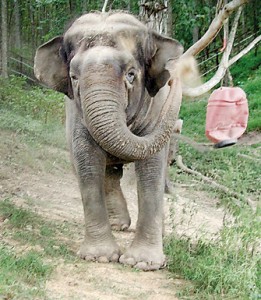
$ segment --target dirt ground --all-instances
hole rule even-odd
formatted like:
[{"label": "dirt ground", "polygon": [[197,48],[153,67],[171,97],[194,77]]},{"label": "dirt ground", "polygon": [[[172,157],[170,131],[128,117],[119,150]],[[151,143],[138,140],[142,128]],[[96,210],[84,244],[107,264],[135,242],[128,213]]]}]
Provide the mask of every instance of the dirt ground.
[{"label": "dirt ground", "polygon": [[[0,186],[1,199],[11,195],[16,204],[25,206],[37,213],[57,222],[68,222],[76,228],[75,233],[71,238],[72,248],[76,253],[83,237],[83,211],[76,179],[69,168],[61,168],[53,158],[62,155],[65,160],[69,160],[69,154],[65,151],[44,146],[35,158],[30,159],[31,151],[26,144],[21,143],[15,135],[10,136],[9,132],[0,132],[1,145],[0,152],[1,159]],[[178,299],[176,294],[180,287],[186,284],[184,280],[171,276],[166,269],[154,272],[142,272],[117,264],[88,263],[84,261],[75,264],[67,263],[62,259],[53,262],[55,269],[45,287],[49,299],[116,299],[149,299],[173,300]],[[217,208],[216,201],[205,192],[193,190],[193,184],[188,185],[175,185],[175,197],[165,196],[165,229],[166,235],[170,234],[174,229],[177,234],[185,234],[193,237],[199,228],[208,235],[212,235],[222,227],[223,213],[222,208]],[[137,216],[137,203],[136,184],[133,171],[133,166],[129,165],[125,170],[124,177],[122,183],[123,190],[128,202],[128,206],[132,220],[132,224],[130,230],[126,232],[114,232],[116,238],[121,247],[124,248],[129,245],[133,238]],[[49,173],[41,165],[44,159],[49,160],[54,168]],[[53,154],[48,156],[46,153]]]}]

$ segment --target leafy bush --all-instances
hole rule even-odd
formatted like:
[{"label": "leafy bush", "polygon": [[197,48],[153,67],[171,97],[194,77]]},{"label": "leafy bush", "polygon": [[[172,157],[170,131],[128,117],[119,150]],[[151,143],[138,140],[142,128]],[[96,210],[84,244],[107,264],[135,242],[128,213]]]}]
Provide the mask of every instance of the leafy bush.
[{"label": "leafy bush", "polygon": [[243,57],[231,67],[231,73],[234,79],[234,84],[239,85],[243,84],[247,82],[253,78],[256,77],[256,72],[259,72],[259,76],[260,74],[260,68],[261,62],[260,57],[261,53],[261,49],[258,50],[254,49],[253,50]]},{"label": "leafy bush", "polygon": [[62,122],[64,119],[64,106],[63,95],[48,89],[35,86],[30,86],[26,83],[26,79],[22,77],[11,76],[7,79],[0,77],[0,99],[1,109],[5,108],[6,109],[11,110],[22,116],[30,116],[34,119],[40,119],[46,123],[52,120],[59,120]]},{"label": "leafy bush", "polygon": [[257,55],[255,55],[255,49],[250,52],[250,53],[246,55],[241,59],[231,68],[231,72],[234,79],[234,84],[239,86],[246,92],[248,100],[249,106],[249,119],[247,131],[257,130],[261,130],[260,112],[261,110],[261,67],[260,69],[261,62],[260,58],[261,50],[257,51]]}]

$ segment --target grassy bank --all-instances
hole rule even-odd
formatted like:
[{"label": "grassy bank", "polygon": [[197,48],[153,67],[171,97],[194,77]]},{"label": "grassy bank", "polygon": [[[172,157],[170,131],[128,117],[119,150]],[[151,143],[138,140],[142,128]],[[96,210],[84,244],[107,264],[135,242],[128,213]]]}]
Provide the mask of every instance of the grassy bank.
[{"label": "grassy bank", "polygon": [[[28,85],[24,78],[12,77],[8,79],[0,78],[0,119],[1,141],[0,154],[1,158],[0,181],[4,181],[13,176],[19,176],[19,172],[26,172],[31,169],[40,172],[52,173],[56,170],[65,172],[69,167],[68,158],[63,156],[66,148],[64,126],[64,103],[63,96],[50,90]],[[57,223],[48,221],[33,211],[22,207],[17,202],[17,195],[5,190],[4,186],[4,193],[0,201],[0,299],[47,299],[45,293],[45,283],[50,277],[55,266],[55,259],[61,259],[68,262],[75,258],[66,240],[70,231],[65,223]],[[6,173],[8,164],[14,175]],[[25,196],[29,208],[31,201],[29,196]]]}]

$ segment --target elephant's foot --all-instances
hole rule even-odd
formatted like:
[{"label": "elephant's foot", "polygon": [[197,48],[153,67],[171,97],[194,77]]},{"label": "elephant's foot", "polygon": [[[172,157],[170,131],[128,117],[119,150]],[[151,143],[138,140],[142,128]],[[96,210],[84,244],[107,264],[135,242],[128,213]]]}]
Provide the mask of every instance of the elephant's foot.
[{"label": "elephant's foot", "polygon": [[120,254],[120,250],[118,246],[115,241],[111,240],[106,241],[102,241],[98,243],[97,242],[92,244],[89,240],[85,240],[81,246],[77,254],[78,254],[79,257],[88,261],[95,261],[103,263],[112,262],[118,262],[119,260]]},{"label": "elephant's foot", "polygon": [[119,218],[115,218],[115,214],[113,217],[110,217],[110,222],[112,230],[119,231],[124,231],[128,229],[130,225],[130,218],[127,216],[119,216]]},{"label": "elephant's foot", "polygon": [[150,271],[157,270],[161,268],[165,267],[165,256],[162,251],[163,250],[158,247],[149,245],[145,245],[141,246],[132,246],[121,256],[119,260],[120,262],[121,263],[125,265],[129,265],[137,269],[139,269],[145,271]]},{"label": "elephant's foot", "polygon": [[131,223],[131,221],[127,207],[126,201],[124,197],[120,191],[115,190],[109,194],[106,195],[106,204],[110,222],[111,226],[112,229],[118,231],[124,231],[128,229]]}]

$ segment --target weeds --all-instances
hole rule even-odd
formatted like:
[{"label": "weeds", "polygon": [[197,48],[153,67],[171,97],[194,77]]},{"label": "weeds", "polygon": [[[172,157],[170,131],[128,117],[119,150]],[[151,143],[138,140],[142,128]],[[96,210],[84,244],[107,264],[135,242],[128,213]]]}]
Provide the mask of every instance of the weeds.
[{"label": "weeds", "polygon": [[43,262],[42,258],[40,257],[38,253],[34,251],[30,251],[23,255],[18,255],[14,252],[9,247],[5,245],[0,245],[0,265],[1,269],[0,276],[0,299],[27,299],[29,295],[31,299],[32,298],[36,298],[43,295],[43,291],[41,285],[43,285],[48,276],[50,275],[52,268],[49,264]]},{"label": "weeds", "polygon": [[57,122],[49,122],[48,124],[44,124],[42,120],[33,119],[30,115],[26,116],[20,115],[13,111],[11,111],[4,109],[0,110],[1,115],[0,122],[0,128],[3,130],[10,130],[18,135],[25,137],[27,143],[31,142],[31,145],[39,144],[43,145],[46,144],[64,149],[66,149],[64,124]]},{"label": "weeds", "polygon": [[217,299],[260,299],[261,294],[260,253],[260,247],[259,243],[260,235],[260,216],[261,208],[260,206],[254,211],[245,205],[239,214],[229,221],[224,220],[224,226],[217,235],[210,239],[206,239],[202,236],[192,240],[187,237],[179,237],[175,234],[167,238],[165,242],[165,250],[169,260],[168,264],[169,270],[175,274],[180,274],[184,279],[191,280],[193,285],[182,292],[181,294],[189,299]]}]

